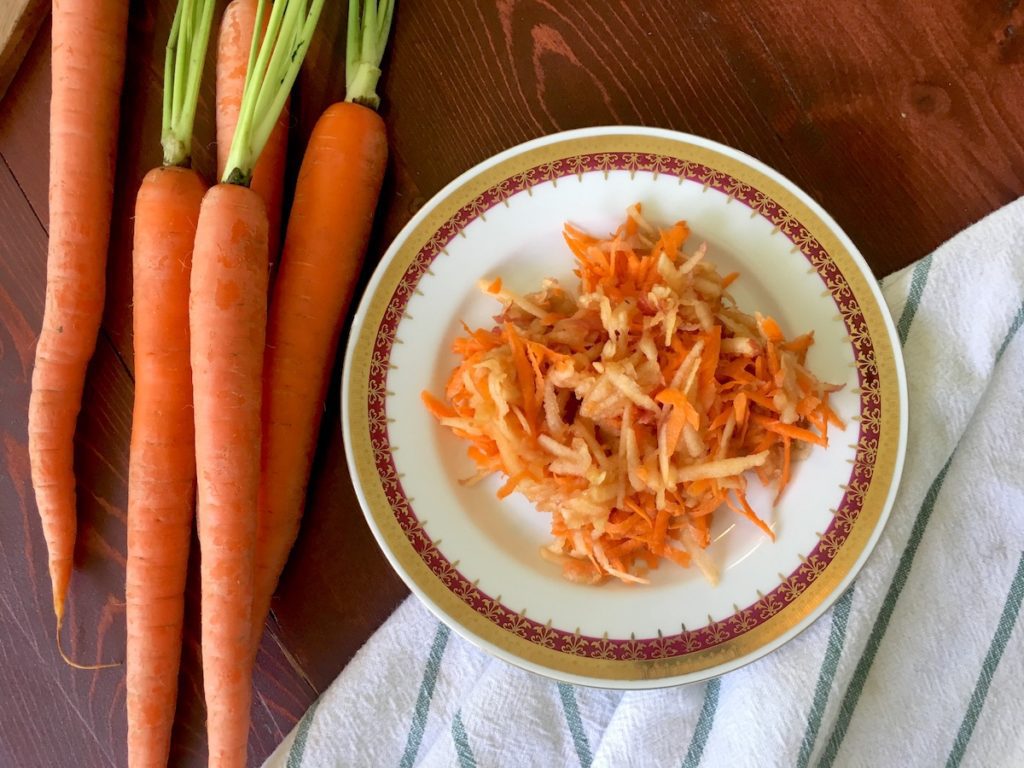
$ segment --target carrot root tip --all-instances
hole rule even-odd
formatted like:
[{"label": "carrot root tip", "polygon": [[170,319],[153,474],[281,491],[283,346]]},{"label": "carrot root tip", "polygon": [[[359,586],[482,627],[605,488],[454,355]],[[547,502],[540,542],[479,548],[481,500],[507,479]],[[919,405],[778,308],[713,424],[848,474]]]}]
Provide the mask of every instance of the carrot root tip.
[{"label": "carrot root tip", "polygon": [[56,623],[56,641],[58,652],[65,663],[72,668],[85,671],[93,671],[114,668],[122,666],[124,662],[115,662],[99,664],[82,664],[75,661],[68,656],[62,647],[61,636],[61,630],[63,622],[63,606],[61,606],[61,611],[58,613]]}]

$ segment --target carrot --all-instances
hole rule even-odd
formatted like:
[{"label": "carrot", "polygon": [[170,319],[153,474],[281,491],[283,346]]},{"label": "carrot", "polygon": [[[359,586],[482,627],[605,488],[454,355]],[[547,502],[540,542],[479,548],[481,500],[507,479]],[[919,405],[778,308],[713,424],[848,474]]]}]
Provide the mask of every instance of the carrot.
[{"label": "carrot", "polygon": [[214,0],[179,0],[165,58],[163,131],[164,165],[147,173],[136,198],[133,262],[135,393],[128,485],[126,589],[128,758],[130,766],[155,766],[167,764],[174,718],[184,614],[184,597],[195,486],[195,459],[189,333],[189,301],[192,252],[200,206],[208,185],[188,165],[198,89],[214,8]]},{"label": "carrot", "polygon": [[202,631],[203,665],[208,713],[211,763],[244,765],[252,671],[249,659],[248,629],[251,619],[256,502],[258,497],[261,387],[260,382],[265,338],[267,274],[267,220],[261,199],[249,188],[219,183],[203,199],[195,238],[190,303],[190,315],[198,484],[198,526],[201,551]]},{"label": "carrot", "polygon": [[651,540],[650,549],[654,554],[660,555],[664,555],[665,544],[669,513],[667,507],[663,506],[658,511],[655,520],[654,528]]},{"label": "carrot", "polygon": [[134,316],[135,369],[135,398],[128,484],[128,552],[126,568],[127,681],[129,765],[166,764],[175,707],[184,607],[184,592],[191,527],[195,476],[188,324],[189,275],[196,221],[206,185],[194,171],[181,168],[160,168],[146,174],[135,207],[134,300],[139,309]]},{"label": "carrot", "polygon": [[670,547],[666,547],[663,552],[664,556],[668,557],[682,567],[689,567],[691,560],[691,556],[687,552]]},{"label": "carrot", "polygon": [[457,412],[427,391],[423,391],[421,395],[422,400],[426,408],[437,418],[454,418],[458,416]]},{"label": "carrot", "polygon": [[780,328],[777,323],[772,317],[762,316],[757,318],[759,328],[768,341],[775,342],[779,342],[783,340],[783,335]]},{"label": "carrot", "polygon": [[743,515],[752,522],[766,534],[773,542],[776,538],[774,533],[768,525],[756,514],[747,501],[745,494],[741,491],[737,490],[735,493],[739,506],[735,506],[728,495],[725,498],[726,503],[729,507]]},{"label": "carrot", "polygon": [[297,536],[329,378],[344,321],[363,262],[387,161],[387,140],[384,122],[374,110],[380,101],[374,91],[393,10],[393,2],[367,2],[361,14],[358,5],[350,4],[347,61],[347,102],[333,104],[320,117],[309,140],[298,177],[279,270],[271,296],[264,381],[264,442],[262,456],[252,646],[257,647],[276,585]]},{"label": "carrot", "polygon": [[698,377],[699,387],[699,395],[702,406],[706,409],[714,395],[714,390],[716,386],[716,371],[720,361],[721,335],[722,327],[716,324],[710,333],[706,334],[704,351],[702,355]]},{"label": "carrot", "polygon": [[[259,491],[263,360],[266,337],[268,273],[268,227],[266,209],[260,197],[249,188],[255,162],[270,135],[297,74],[324,1],[316,0],[307,8],[306,3],[275,3],[255,63],[248,68],[239,119],[221,181],[209,190],[203,199],[196,231],[190,291],[190,325],[198,497],[198,528],[201,553],[202,651],[205,696],[207,705],[210,764],[220,766],[245,766],[254,656],[251,650],[256,512]],[[260,1],[255,18],[262,19],[264,4]]]},{"label": "carrot", "polygon": [[668,404],[673,406],[667,425],[665,444],[667,452],[670,455],[674,453],[687,422],[695,429],[699,428],[700,416],[683,393],[672,389],[665,389],[656,396],[655,401]]},{"label": "carrot", "polygon": [[498,499],[505,498],[513,492],[519,483],[527,473],[521,472],[510,477],[497,493]]},{"label": "carrot", "polygon": [[[239,113],[246,72],[251,50],[258,0],[232,0],[224,11],[218,37],[216,61],[216,122],[217,144],[217,177],[223,176]],[[283,178],[287,152],[288,126],[288,107],[287,102],[254,168],[251,187],[265,203],[268,221],[268,249],[271,262],[275,261],[279,253],[283,200]]]},{"label": "carrot", "polygon": [[71,573],[76,533],[76,497],[73,461],[73,440],[88,364],[94,350],[102,316],[121,85],[123,79],[128,0],[55,0],[52,12],[52,93],[50,107],[50,209],[45,308],[35,356],[28,416],[28,441],[32,481],[47,546],[58,642]]},{"label": "carrot", "polygon": [[787,424],[776,422],[770,422],[765,425],[766,430],[786,437],[827,447],[827,442],[825,438],[806,429]]},{"label": "carrot", "polygon": [[775,503],[777,504],[790,479],[791,471],[791,448],[792,438],[785,436],[783,438],[783,463],[775,499]]},{"label": "carrot", "polygon": [[505,331],[508,344],[514,359],[517,378],[523,401],[523,410],[528,423],[533,427],[537,421],[538,401],[534,376],[531,364],[528,358],[524,342],[519,336],[511,323],[505,323]]},{"label": "carrot", "polygon": [[741,424],[741,425],[746,423],[748,408],[748,395],[744,392],[740,392],[733,401],[733,405],[737,423]]},{"label": "carrot", "polygon": [[465,330],[451,347],[461,361],[449,377],[445,402],[425,392],[421,395],[427,411],[469,444],[466,451],[477,467],[477,478],[498,471],[508,478],[496,493],[502,499],[517,491],[551,514],[554,560],[575,562],[562,572],[570,580],[590,584],[609,576],[636,584],[665,558],[684,568],[693,563],[713,582],[715,568],[701,550],[709,546],[711,518],[724,505],[750,521],[771,539],[775,535],[746,499],[747,472],[755,472],[764,486],[775,486],[777,503],[792,474],[794,439],[823,445],[830,418],[826,396],[837,387],[820,382],[803,365],[814,335],[787,340],[773,319],[741,312],[724,291],[738,275],[722,275],[704,259],[705,247],[688,256],[680,250],[690,231],[683,222],[660,232],[643,220],[638,204],[627,211],[627,221],[605,240],[597,240],[567,224],[563,236],[578,265],[580,295],[576,298],[554,284],[522,297],[502,289],[500,276],[479,286],[505,306],[492,329]]}]

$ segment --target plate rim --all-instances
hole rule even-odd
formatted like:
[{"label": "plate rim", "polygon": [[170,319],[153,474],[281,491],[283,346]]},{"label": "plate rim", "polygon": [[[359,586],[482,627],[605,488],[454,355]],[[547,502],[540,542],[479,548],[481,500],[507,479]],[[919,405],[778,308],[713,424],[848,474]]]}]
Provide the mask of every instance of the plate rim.
[{"label": "plate rim", "polygon": [[[849,587],[873,551],[889,519],[902,474],[907,444],[908,400],[905,368],[894,322],[879,285],[867,263],[845,231],[810,195],[777,171],[740,150],[691,134],[665,129],[637,126],[599,126],[555,133],[524,142],[489,157],[460,174],[429,199],[404,226],[386,250],[367,285],[350,326],[343,367],[341,401],[343,435],[348,469],[362,512],[388,562],[412,592],[440,620],[477,647],[512,664],[547,677],[571,683],[604,688],[633,689],[670,687],[712,679],[763,657],[799,635],[829,609]],[[696,671],[671,676],[625,679],[582,675],[534,662],[496,645],[464,625],[430,597],[401,563],[377,522],[357,468],[350,407],[354,357],[374,296],[391,264],[421,223],[456,191],[491,168],[539,148],[580,139],[592,139],[618,136],[636,136],[686,143],[718,153],[768,178],[802,203],[837,240],[859,271],[885,325],[894,365],[898,414],[894,463],[888,488],[876,521],[860,553],[832,589],[800,619],[773,638],[746,652]]]}]

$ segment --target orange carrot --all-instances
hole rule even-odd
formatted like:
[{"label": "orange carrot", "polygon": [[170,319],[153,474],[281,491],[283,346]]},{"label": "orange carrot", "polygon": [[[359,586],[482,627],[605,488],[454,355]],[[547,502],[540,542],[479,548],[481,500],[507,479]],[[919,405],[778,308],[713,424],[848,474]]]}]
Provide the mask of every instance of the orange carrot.
[{"label": "orange carrot", "polygon": [[364,258],[387,161],[387,140],[384,122],[374,110],[379,101],[374,90],[391,18],[392,2],[385,2],[376,10],[371,38],[359,49],[373,61],[356,61],[352,32],[361,30],[365,15],[350,8],[348,92],[346,102],[330,106],[319,119],[310,138],[300,170],[280,265],[271,300],[264,379],[264,441],[262,457],[252,646],[258,645],[272,596],[298,532],[328,382],[341,331]]},{"label": "orange carrot", "polygon": [[437,418],[452,418],[458,415],[456,411],[442,402],[428,391],[422,391],[421,396],[422,400],[427,409]]},{"label": "orange carrot", "polygon": [[[231,0],[222,17],[217,47],[216,87],[217,177],[223,177],[240,110],[247,65],[249,60],[254,29],[256,25],[257,0]],[[263,200],[267,208],[269,257],[273,263],[279,254],[283,199],[283,175],[286,161],[289,117],[287,103],[255,165],[250,186]]]},{"label": "orange carrot", "polygon": [[758,317],[758,324],[759,328],[769,342],[779,342],[783,340],[783,336],[780,328],[777,323],[772,317]]},{"label": "orange carrot", "polygon": [[765,428],[770,431],[786,437],[827,447],[827,441],[824,437],[814,433],[809,430],[791,425],[778,422],[771,422],[765,425]]},{"label": "orange carrot", "polygon": [[497,493],[498,498],[504,498],[511,494],[522,479],[527,475],[524,471],[510,477]]},{"label": "orange carrot", "polygon": [[250,634],[259,468],[261,377],[265,339],[267,275],[267,222],[262,200],[251,190],[238,185],[217,184],[203,198],[195,239],[190,301],[190,321],[198,493],[198,528],[201,551],[202,651],[211,765],[245,765],[251,694]]},{"label": "orange carrot", "polygon": [[532,426],[537,424],[538,402],[538,395],[536,391],[534,374],[526,352],[525,345],[512,324],[506,322],[505,329],[508,344],[513,356],[517,378],[523,401],[523,411],[528,423]]},{"label": "orange carrot", "polygon": [[50,155],[49,236],[45,309],[35,357],[28,417],[29,450],[32,481],[47,546],[58,638],[70,579],[76,532],[76,500],[73,461],[73,439],[88,363],[94,350],[102,316],[120,98],[124,66],[128,0],[56,0],[52,10],[52,93],[50,105]]},{"label": "orange carrot", "polygon": [[673,406],[666,429],[666,445],[667,451],[670,455],[675,452],[684,428],[688,422],[695,430],[699,427],[700,416],[683,393],[672,389],[665,389],[655,397],[656,401],[668,404]]},{"label": "orange carrot", "polygon": [[716,371],[720,361],[721,337],[722,326],[716,324],[713,329],[705,335],[705,345],[701,360],[698,377],[700,404],[707,409],[713,397],[716,384]]},{"label": "orange carrot", "polygon": [[128,758],[129,766],[158,766],[167,764],[174,718],[184,614],[184,597],[195,487],[195,457],[189,334],[190,271],[197,223],[207,184],[188,165],[198,90],[214,9],[214,0],[179,0],[167,48],[164,77],[165,98],[162,131],[164,166],[147,173],[135,201],[133,267],[135,394],[128,485],[126,588]]},{"label": "orange carrot", "polygon": [[792,438],[785,436],[783,438],[783,463],[775,499],[776,505],[781,497],[784,490],[788,484],[791,472],[791,451]]},{"label": "orange carrot", "polygon": [[662,506],[657,513],[650,545],[651,551],[655,554],[660,555],[664,554],[665,544],[669,513],[667,507]]},{"label": "orange carrot", "polygon": [[774,533],[768,525],[756,514],[747,501],[745,494],[741,491],[736,491],[735,493],[739,506],[734,505],[729,496],[725,497],[726,504],[735,511],[737,511],[752,522],[774,541],[776,537]]},{"label": "orange carrot", "polygon": [[682,567],[689,567],[691,559],[691,557],[688,552],[669,547],[665,547],[663,552],[664,556],[668,557]]},{"label": "orange carrot", "polygon": [[741,424],[741,425],[746,423],[748,408],[748,395],[744,392],[740,392],[733,401],[734,409],[737,423]]},{"label": "orange carrot", "polygon": [[206,185],[193,170],[165,167],[146,174],[135,207],[134,292],[135,397],[128,485],[128,549],[126,579],[128,751],[130,765],[166,765],[175,710],[184,610],[184,595],[195,485],[195,462],[188,315],[190,266],[197,219]]},{"label": "orange carrot", "polygon": [[268,274],[268,228],[266,208],[258,194],[248,188],[256,161],[273,129],[305,55],[324,0],[311,3],[274,3],[257,56],[250,57],[239,117],[221,181],[207,192],[201,207],[195,238],[189,312],[195,422],[199,541],[201,550],[202,650],[210,764],[228,768],[246,765],[254,656],[252,638],[255,552],[260,470],[262,379],[266,333]]}]

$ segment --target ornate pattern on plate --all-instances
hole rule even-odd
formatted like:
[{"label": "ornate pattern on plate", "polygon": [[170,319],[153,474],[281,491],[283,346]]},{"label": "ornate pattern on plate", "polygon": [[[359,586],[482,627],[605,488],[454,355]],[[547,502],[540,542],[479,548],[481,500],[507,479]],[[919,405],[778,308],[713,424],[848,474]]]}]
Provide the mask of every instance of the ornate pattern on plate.
[{"label": "ornate pattern on plate", "polygon": [[[464,206],[438,228],[414,258],[392,295],[376,334],[368,374],[369,437],[380,482],[397,521],[414,550],[433,573],[458,598],[495,625],[541,647],[571,655],[625,662],[660,660],[705,651],[753,630],[798,598],[827,568],[845,543],[860,512],[874,472],[882,420],[879,372],[866,320],[844,275],[826,250],[791,213],[766,194],[713,167],[666,155],[631,152],[605,152],[570,156],[539,165],[499,182]],[[510,609],[477,588],[443,555],[424,530],[402,488],[389,441],[386,412],[388,362],[397,330],[411,295],[432,262],[469,223],[509,198],[534,186],[588,173],[622,171],[666,174],[719,191],[768,220],[804,254],[834,300],[848,333],[859,380],[860,430],[852,472],[831,523],[799,567],[768,594],[734,614],[697,629],[649,638],[616,639],[587,637],[557,629]]]}]

